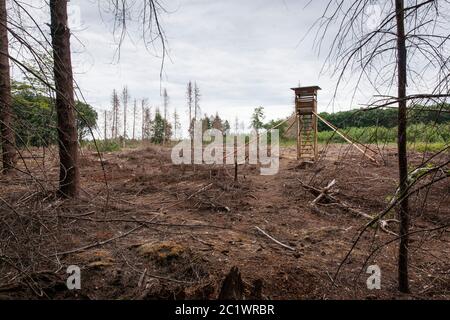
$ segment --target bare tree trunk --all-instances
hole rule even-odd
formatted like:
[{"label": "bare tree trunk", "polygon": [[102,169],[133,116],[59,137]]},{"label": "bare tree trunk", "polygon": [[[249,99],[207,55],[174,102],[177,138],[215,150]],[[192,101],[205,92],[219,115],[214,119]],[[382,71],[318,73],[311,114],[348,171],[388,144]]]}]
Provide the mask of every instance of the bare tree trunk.
[{"label": "bare tree trunk", "polygon": [[190,138],[191,146],[191,157],[193,157],[194,153],[194,134],[193,129],[194,131],[194,126],[192,120],[193,120],[192,116],[193,96],[192,82],[190,81],[188,82],[187,91],[187,99],[189,114],[189,120],[188,129]]},{"label": "bare tree trunk", "polygon": [[[398,159],[399,163],[400,195],[402,197],[406,195],[408,186],[407,181],[408,174],[407,143],[406,131],[407,127],[407,104],[406,99],[407,71],[407,55],[405,29],[404,20],[405,20],[404,9],[404,0],[396,0],[397,42],[397,58],[398,80],[398,97],[399,101],[398,110]],[[409,211],[408,198],[404,198],[399,205],[400,227],[400,237],[398,271],[399,290],[405,293],[409,292],[408,265],[408,253]]]},{"label": "bare tree trunk", "polygon": [[169,99],[166,88],[165,90],[164,88],[163,98],[164,102],[163,101],[164,109],[164,113],[163,132],[163,145],[166,145],[167,137],[167,115],[169,100]]},{"label": "bare tree trunk", "polygon": [[113,111],[112,120],[112,139],[117,139],[118,137],[118,121],[119,115],[118,117],[119,109],[119,97],[116,90],[114,88],[112,96],[112,107]]},{"label": "bare tree trunk", "polygon": [[200,91],[199,87],[198,87],[196,82],[195,81],[194,88],[194,118],[196,122],[198,117],[200,110]]},{"label": "bare tree trunk", "polygon": [[50,0],[51,22],[51,30],[54,65],[54,76],[56,91],[56,106],[59,142],[60,172],[59,192],[64,197],[77,197],[79,192],[78,144],[74,105],[74,92],[70,45],[70,31],[68,26],[67,5],[67,1],[55,0]]},{"label": "bare tree trunk", "polygon": [[144,111],[145,107],[144,100],[142,100],[141,103],[142,123],[142,129],[141,127],[142,133],[142,141],[144,141],[145,135],[144,136],[145,126],[145,109]]},{"label": "bare tree trunk", "polygon": [[233,148],[234,150],[234,181],[237,182],[238,182],[238,166],[237,151],[238,153],[237,146],[237,141],[238,137],[233,136],[234,144]]},{"label": "bare tree trunk", "polygon": [[111,139],[115,139],[115,105],[116,105],[115,100],[115,90],[114,88],[112,95],[112,101],[111,99],[112,105],[112,112],[111,131],[112,131],[111,135]]},{"label": "bare tree trunk", "polygon": [[137,102],[135,98],[134,102],[133,115],[133,127],[132,136],[132,140],[135,140],[135,134],[136,120],[136,116]]},{"label": "bare tree trunk", "polygon": [[117,139],[117,115],[116,104],[114,101],[113,110],[113,139]]},{"label": "bare tree trunk", "polygon": [[192,93],[193,95],[192,87],[192,83],[193,82],[189,81],[187,86],[187,90],[186,95],[188,107],[189,115],[189,133],[191,137],[191,140],[193,140],[192,127],[192,112],[193,98]]},{"label": "bare tree trunk", "polygon": [[105,109],[104,114],[104,139],[106,143],[107,140],[107,112]]},{"label": "bare tree trunk", "polygon": [[14,132],[12,126],[12,115],[11,104],[12,100],[11,95],[11,84],[9,59],[7,21],[6,0],[0,0],[0,138],[2,149],[3,172],[6,173],[11,171],[14,167],[16,161],[15,138]]},{"label": "bare tree trunk", "polygon": [[123,147],[125,147],[126,140],[127,136],[127,115],[129,96],[128,88],[126,85],[123,89],[122,96],[124,111],[124,121],[123,140]]}]

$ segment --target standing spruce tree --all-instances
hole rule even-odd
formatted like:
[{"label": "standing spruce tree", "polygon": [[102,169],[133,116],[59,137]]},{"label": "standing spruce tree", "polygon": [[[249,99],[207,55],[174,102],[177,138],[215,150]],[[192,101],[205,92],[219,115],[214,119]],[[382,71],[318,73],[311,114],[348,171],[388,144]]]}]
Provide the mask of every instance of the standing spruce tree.
[{"label": "standing spruce tree", "polygon": [[166,124],[163,117],[160,112],[159,108],[158,107],[155,111],[155,117],[153,121],[152,132],[152,136],[151,140],[153,143],[160,144],[164,143],[165,135]]},{"label": "standing spruce tree", "polygon": [[3,172],[8,173],[14,168],[16,156],[15,143],[15,135],[13,130],[12,117],[12,110],[11,105],[12,101],[11,94],[11,82],[10,71],[9,54],[8,31],[7,26],[8,22],[6,6],[6,0],[0,0],[0,140],[2,151],[2,156],[1,160],[3,164]]},{"label": "standing spruce tree", "polygon": [[74,198],[78,196],[80,187],[78,152],[78,138],[75,114],[74,89],[70,45],[70,30],[68,24],[67,5],[67,1],[55,0],[50,0],[51,26],[51,31],[54,65],[54,77],[56,93],[56,107],[59,145],[59,159],[60,163],[59,186],[59,192],[61,196],[68,198]]}]

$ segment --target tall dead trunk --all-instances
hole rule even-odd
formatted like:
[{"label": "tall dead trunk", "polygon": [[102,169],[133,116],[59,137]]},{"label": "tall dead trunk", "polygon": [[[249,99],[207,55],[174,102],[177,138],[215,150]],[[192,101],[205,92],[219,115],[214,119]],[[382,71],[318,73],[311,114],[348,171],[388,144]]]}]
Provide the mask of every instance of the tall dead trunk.
[{"label": "tall dead trunk", "polygon": [[164,103],[163,101],[164,109],[164,113],[163,132],[163,145],[166,145],[167,137],[167,115],[169,100],[168,94],[166,89],[164,89],[163,97]]},{"label": "tall dead trunk", "polygon": [[112,125],[112,131],[113,131],[112,135],[112,139],[117,139],[118,137],[118,124],[119,102],[119,98],[116,90],[115,89],[113,90],[112,101],[113,114]]},{"label": "tall dead trunk", "polygon": [[59,191],[62,197],[73,198],[78,196],[79,190],[78,144],[77,139],[77,131],[75,115],[73,76],[72,69],[70,45],[70,31],[68,26],[67,5],[67,1],[55,0],[50,0],[51,22],[51,30],[54,65],[54,77],[56,92],[56,105],[59,145],[60,169],[60,174]]},{"label": "tall dead trunk", "polygon": [[[400,197],[406,196],[408,185],[407,179],[408,175],[407,142],[406,132],[407,126],[407,107],[406,96],[407,74],[407,54],[405,28],[404,0],[396,0],[397,44],[397,58],[398,80],[398,157],[399,165]],[[399,205],[400,229],[400,237],[398,271],[399,290],[405,293],[409,292],[408,266],[409,218],[409,211],[408,198],[403,198]]]},{"label": "tall dead trunk", "polygon": [[144,141],[145,137],[145,103],[143,99],[142,98],[141,105],[142,121],[142,129],[141,127],[142,133],[142,141]]},{"label": "tall dead trunk", "polygon": [[104,141],[107,141],[107,112],[105,109],[104,114]]},{"label": "tall dead trunk", "polygon": [[124,112],[124,121],[123,140],[124,147],[125,147],[125,143],[127,136],[127,119],[128,105],[129,97],[128,88],[126,85],[123,89],[122,93],[122,97]]},{"label": "tall dead trunk", "polygon": [[135,136],[136,120],[136,113],[137,105],[137,101],[135,98],[134,102],[133,115],[133,125],[132,136],[132,140],[135,140]]},{"label": "tall dead trunk", "polygon": [[11,171],[14,167],[16,161],[15,138],[14,131],[12,127],[11,92],[11,84],[9,59],[7,21],[6,0],[0,0],[0,138],[2,149],[3,172],[6,173]]},{"label": "tall dead trunk", "polygon": [[200,111],[200,91],[199,87],[198,87],[196,82],[195,81],[194,88],[194,118],[197,122],[198,114]]},{"label": "tall dead trunk", "polygon": [[190,137],[191,147],[191,157],[193,157],[194,153],[194,127],[192,115],[193,98],[193,94],[192,83],[191,81],[188,82],[187,91],[187,99],[189,115],[189,129],[188,127]]}]

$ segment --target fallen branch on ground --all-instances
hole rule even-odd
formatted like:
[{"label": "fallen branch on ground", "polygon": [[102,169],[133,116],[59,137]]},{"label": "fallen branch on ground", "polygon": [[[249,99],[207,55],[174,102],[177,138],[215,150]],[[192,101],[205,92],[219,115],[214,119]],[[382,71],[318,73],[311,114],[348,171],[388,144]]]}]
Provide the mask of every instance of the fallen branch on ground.
[{"label": "fallen branch on ground", "polygon": [[336,180],[334,179],[323,189],[322,190],[317,198],[312,201],[312,204],[316,204],[325,196],[336,183]]},{"label": "fallen branch on ground", "polygon": [[288,249],[292,251],[295,251],[295,248],[289,246],[279,241],[274,238],[258,227],[257,226],[254,228],[264,235],[274,242],[283,247]]},{"label": "fallen branch on ground", "polygon": [[213,183],[209,183],[209,184],[203,186],[195,192],[189,196],[185,199],[178,201],[177,201],[174,203],[165,208],[161,208],[160,211],[163,212],[180,204],[191,199],[195,196],[207,190],[213,186]]},{"label": "fallen branch on ground", "polygon": [[[304,188],[311,192],[316,197],[310,204],[312,209],[317,212],[323,212],[323,210],[319,209],[318,206],[321,200],[325,199],[329,205],[336,206],[343,210],[365,218],[372,221],[376,218],[373,216],[359,210],[353,208],[348,204],[338,199],[334,195],[329,194],[331,190],[336,184],[336,180],[334,180],[328,184],[328,186],[322,189],[319,189],[312,186],[307,185],[299,179],[297,179],[301,184]],[[399,223],[399,221],[395,219],[383,220],[381,219],[377,222],[381,230],[391,235],[398,236],[397,234],[393,232],[388,229],[390,223]]]},{"label": "fallen branch on ground", "polygon": [[69,254],[81,252],[91,248],[99,246],[104,245],[117,239],[122,238],[144,227],[143,225],[140,225],[132,229],[127,232],[109,239],[103,241],[99,241],[79,248],[70,250],[63,252],[55,253],[56,256],[68,255]]}]

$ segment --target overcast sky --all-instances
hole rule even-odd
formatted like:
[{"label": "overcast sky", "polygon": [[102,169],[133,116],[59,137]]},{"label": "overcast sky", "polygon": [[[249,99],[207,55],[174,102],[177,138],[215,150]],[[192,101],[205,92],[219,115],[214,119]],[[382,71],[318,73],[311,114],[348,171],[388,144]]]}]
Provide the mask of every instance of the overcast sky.
[{"label": "overcast sky", "polygon": [[[319,74],[325,58],[313,50],[312,35],[301,41],[313,23],[322,13],[326,1],[313,1],[307,7],[308,0],[177,0],[165,1],[169,13],[161,16],[164,30],[168,41],[169,57],[165,62],[162,83],[159,76],[161,59],[145,49],[138,29],[130,22],[129,34],[121,48],[120,61],[115,60],[117,45],[112,32],[112,17],[100,13],[97,0],[70,1],[71,8],[73,65],[76,79],[87,101],[99,111],[111,108],[111,93],[114,88],[120,89],[127,84],[132,98],[148,98],[152,106],[161,106],[160,86],[167,88],[170,99],[170,114],[176,106],[182,119],[183,131],[187,129],[186,85],[189,80],[196,81],[201,91],[201,113],[214,114],[218,112],[221,117],[230,121],[232,126],[236,116],[248,126],[253,108],[263,105],[266,115],[266,120],[287,117],[293,110],[293,92],[289,89],[296,86],[320,85],[323,89],[319,96],[319,111],[332,111],[331,100],[336,82],[327,74]],[[350,109],[368,101],[365,95],[359,95],[351,105],[351,85],[348,91],[342,89],[334,105],[334,110]],[[99,126],[104,122],[100,113]]]}]

